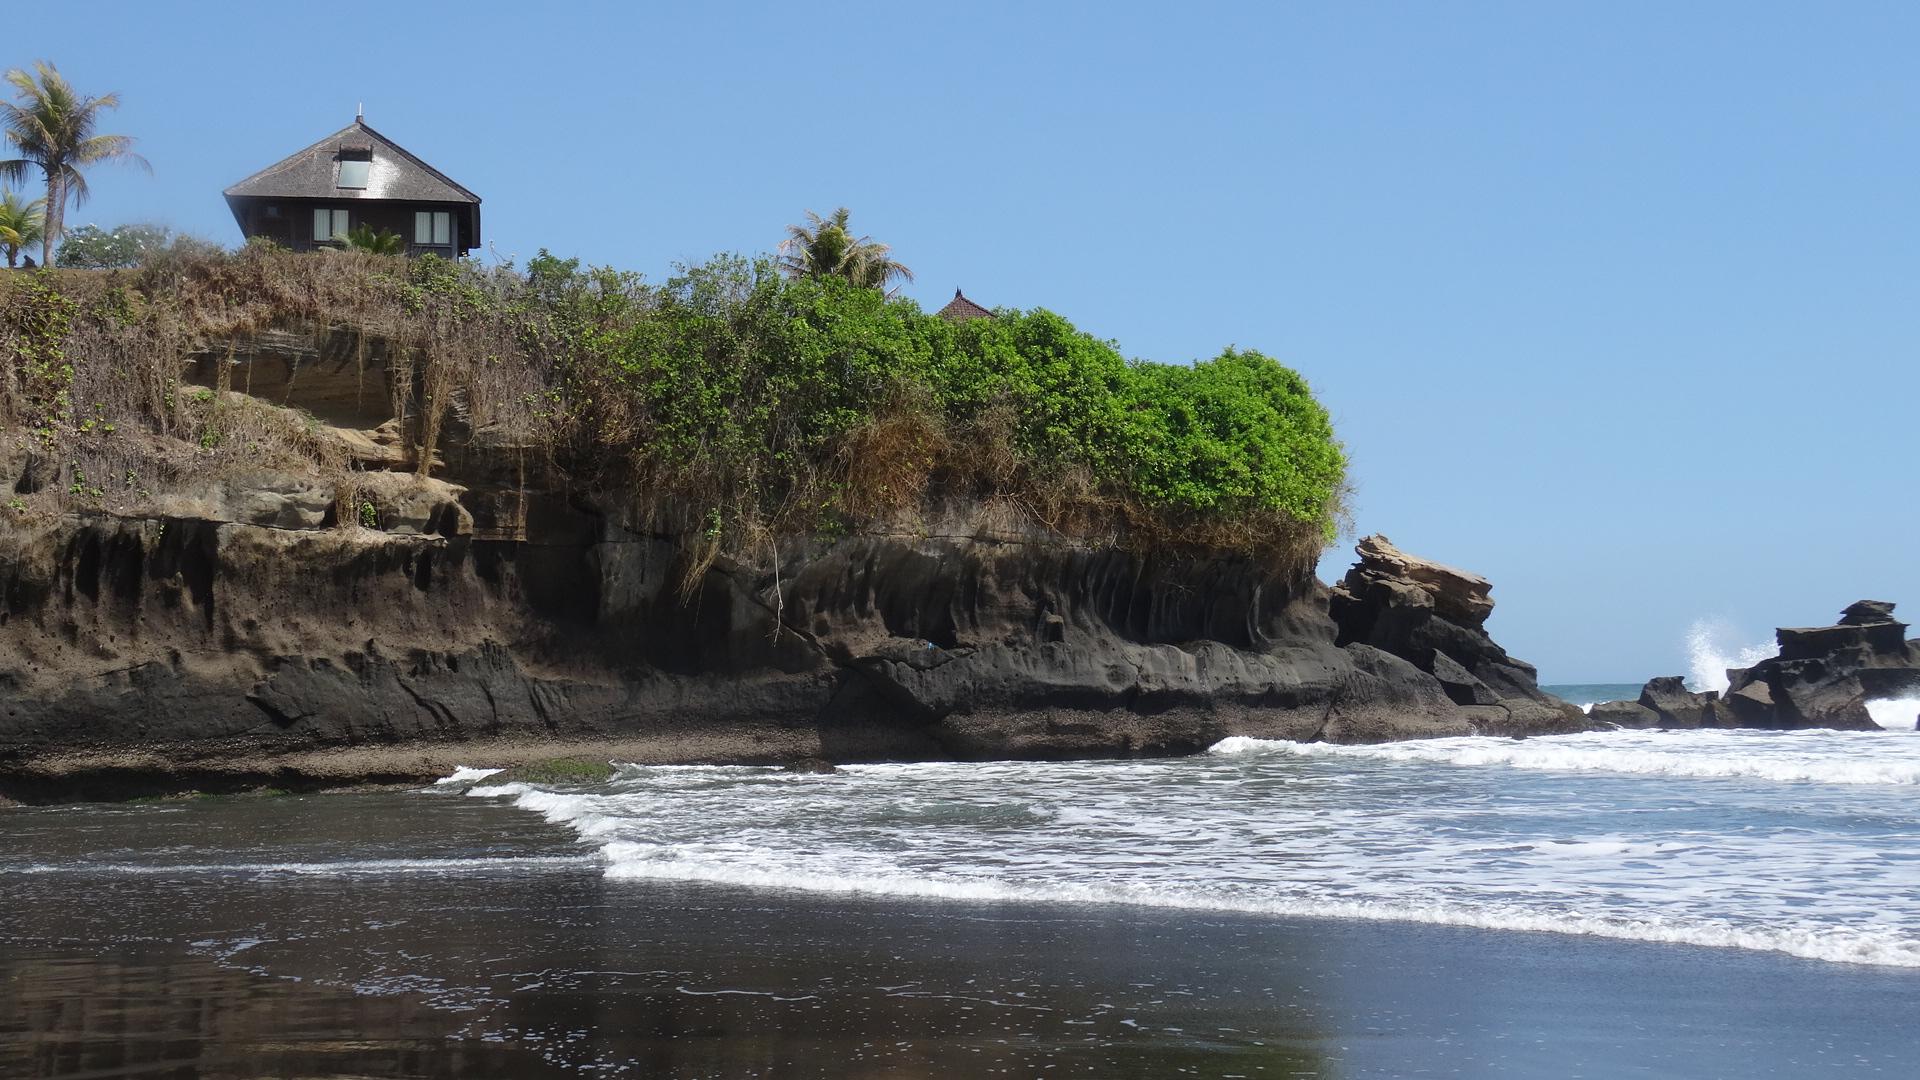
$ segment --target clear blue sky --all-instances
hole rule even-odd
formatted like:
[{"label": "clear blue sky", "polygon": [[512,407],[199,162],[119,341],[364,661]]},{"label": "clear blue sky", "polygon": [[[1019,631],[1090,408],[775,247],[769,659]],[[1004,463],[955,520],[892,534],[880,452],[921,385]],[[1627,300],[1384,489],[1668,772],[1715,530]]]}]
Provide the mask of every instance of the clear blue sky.
[{"label": "clear blue sky", "polygon": [[1271,352],[1304,372],[1330,407],[1353,459],[1357,527],[1494,579],[1496,637],[1553,681],[1632,679],[1684,670],[1680,640],[1694,617],[1724,615],[1749,639],[1780,623],[1821,622],[1862,596],[1900,600],[1920,617],[1920,462],[1913,428],[1920,384],[1920,5],[1909,3],[906,4],[197,5],[189,18],[157,3],[40,5],[11,19],[0,65],[51,57],[82,90],[124,94],[110,129],[136,135],[156,174],[106,170],[72,223],[150,220],[233,243],[221,188],[346,123],[364,100],[369,122],[484,196],[487,239],[503,257],[553,251],[663,276],[675,261],[770,248],[803,211],[844,205],[920,275],[910,294],[936,307],[959,285],[987,305],[1047,306],[1144,358],[1189,361],[1232,343]]}]

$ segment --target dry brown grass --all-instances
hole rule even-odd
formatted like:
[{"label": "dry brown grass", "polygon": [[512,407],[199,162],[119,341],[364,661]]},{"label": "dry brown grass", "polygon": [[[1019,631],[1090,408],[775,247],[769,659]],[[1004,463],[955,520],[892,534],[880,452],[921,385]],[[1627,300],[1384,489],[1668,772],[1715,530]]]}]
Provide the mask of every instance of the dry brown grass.
[{"label": "dry brown grass", "polygon": [[844,512],[856,518],[880,518],[923,505],[935,474],[957,455],[970,451],[953,443],[935,411],[924,401],[896,397],[871,420],[853,430],[845,439],[836,461],[841,472],[839,504]]}]

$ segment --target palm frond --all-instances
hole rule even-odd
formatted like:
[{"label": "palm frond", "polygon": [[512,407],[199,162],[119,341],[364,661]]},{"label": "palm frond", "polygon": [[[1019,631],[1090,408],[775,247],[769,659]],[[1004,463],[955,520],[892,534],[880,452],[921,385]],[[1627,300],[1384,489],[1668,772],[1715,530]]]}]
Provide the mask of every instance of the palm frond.
[{"label": "palm frond", "polygon": [[91,137],[79,144],[74,153],[73,158],[76,164],[92,164],[97,162],[112,161],[135,165],[152,174],[151,164],[141,155],[132,150],[134,141],[131,137],[116,135],[100,135]]},{"label": "palm frond", "polygon": [[90,191],[83,174],[69,165],[62,170],[61,195],[63,201],[69,202],[76,207],[85,205],[90,196]]}]

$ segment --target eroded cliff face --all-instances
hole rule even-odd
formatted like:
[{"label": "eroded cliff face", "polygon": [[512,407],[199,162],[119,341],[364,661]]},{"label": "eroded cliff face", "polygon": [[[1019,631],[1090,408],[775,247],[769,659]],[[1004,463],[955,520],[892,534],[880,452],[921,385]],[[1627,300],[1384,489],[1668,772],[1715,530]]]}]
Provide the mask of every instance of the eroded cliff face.
[{"label": "eroded cliff face", "polygon": [[1325,586],[1239,556],[1145,553],[1073,541],[1000,502],[957,504],[867,524],[851,536],[792,536],[748,566],[724,559],[690,569],[690,539],[653,528],[610,496],[589,498],[457,393],[433,446],[434,479],[418,480],[420,387],[390,370],[391,348],[340,329],[266,330],[198,355],[184,376],[210,404],[294,429],[331,471],[260,461],[201,468],[184,445],[151,446],[151,461],[190,459],[165,482],[150,468],[152,491],[116,484],[50,512],[43,491],[68,475],[38,442],[0,439],[0,485],[29,500],[0,514],[0,793],[29,798],[430,778],[461,764],[510,764],[570,752],[656,763],[1170,754],[1196,751],[1228,735],[1347,741],[1578,728],[1580,712],[1547,697],[1479,628],[1492,604],[1480,579],[1469,613],[1455,612],[1457,585],[1410,556],[1391,566],[1363,546],[1366,588],[1341,590],[1337,628]]},{"label": "eroded cliff face", "polygon": [[491,496],[435,481],[409,482],[389,502],[415,508],[384,531],[339,525],[295,484],[263,482],[207,499],[194,517],[64,516],[0,529],[0,785],[19,798],[58,797],[169,788],[419,779],[479,761],[508,763],[575,748],[640,761],[779,761],[1190,753],[1228,735],[1352,741],[1561,727],[1575,721],[1533,688],[1494,687],[1464,705],[1446,682],[1394,652],[1394,642],[1338,642],[1325,588],[1312,580],[1281,580],[1242,558],[1145,555],[1077,546],[989,507],[973,506],[832,541],[797,538],[760,569],[719,561],[689,579],[684,545],[550,494],[530,497],[515,539],[477,539],[472,522]]}]

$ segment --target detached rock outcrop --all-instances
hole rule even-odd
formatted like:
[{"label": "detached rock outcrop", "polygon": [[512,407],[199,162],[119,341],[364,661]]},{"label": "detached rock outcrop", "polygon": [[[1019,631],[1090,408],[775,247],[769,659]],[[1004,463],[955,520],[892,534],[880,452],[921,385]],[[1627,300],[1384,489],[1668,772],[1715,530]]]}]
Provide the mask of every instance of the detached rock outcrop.
[{"label": "detached rock outcrop", "polygon": [[[1732,727],[1775,729],[1830,728],[1849,730],[1878,730],[1866,707],[1870,701],[1920,696],[1920,640],[1908,640],[1906,624],[1893,619],[1894,602],[1864,599],[1847,607],[1833,627],[1777,628],[1778,655],[1747,668],[1728,670],[1729,688],[1723,693],[1689,692],[1679,676],[1656,678],[1645,685],[1637,705],[1657,718],[1657,726],[1669,728]],[[1593,706],[1592,720],[1627,726],[1647,726],[1630,722],[1638,716],[1622,707],[1632,703],[1610,702]]]},{"label": "detached rock outcrop", "polygon": [[1339,628],[1339,644],[1371,646],[1409,662],[1438,682],[1449,699],[1476,719],[1477,729],[1494,735],[1584,730],[1590,723],[1580,710],[1539,689],[1535,667],[1512,657],[1485,633],[1484,624],[1494,607],[1490,584],[1484,577],[1402,552],[1382,535],[1364,537],[1355,548],[1361,559],[1331,591],[1331,612]]},{"label": "detached rock outcrop", "polygon": [[1869,600],[1848,606],[1835,626],[1777,629],[1778,655],[1746,669],[1729,671],[1730,686],[1725,698],[1743,726],[1774,728],[1824,727],[1863,730],[1878,729],[1865,707],[1869,701],[1920,696],[1920,641],[1907,639],[1908,625],[1893,618],[1893,602]]},{"label": "detached rock outcrop", "polygon": [[1643,688],[1637,703],[1643,712],[1650,713],[1658,720],[1654,726],[1666,728],[1693,728],[1731,726],[1723,723],[1717,695],[1709,692],[1697,693],[1688,690],[1681,675],[1652,678]]}]

